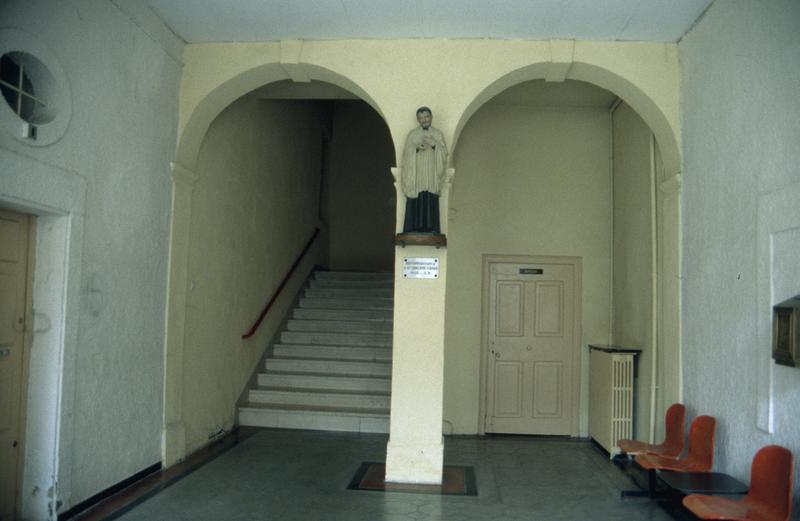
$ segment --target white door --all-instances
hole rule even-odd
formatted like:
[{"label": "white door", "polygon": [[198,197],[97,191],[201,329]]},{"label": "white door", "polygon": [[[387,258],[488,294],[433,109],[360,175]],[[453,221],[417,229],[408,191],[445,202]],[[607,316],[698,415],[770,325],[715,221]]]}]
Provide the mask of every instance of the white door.
[{"label": "white door", "polygon": [[575,411],[573,400],[574,379],[578,378],[575,353],[575,264],[528,264],[492,263],[490,266],[487,392],[485,432],[498,433],[561,435],[572,434]]},{"label": "white door", "polygon": [[29,216],[0,209],[0,521],[15,519],[16,502],[18,495],[19,462],[22,440],[22,424],[25,381],[24,373],[25,361],[25,333],[28,281]]}]

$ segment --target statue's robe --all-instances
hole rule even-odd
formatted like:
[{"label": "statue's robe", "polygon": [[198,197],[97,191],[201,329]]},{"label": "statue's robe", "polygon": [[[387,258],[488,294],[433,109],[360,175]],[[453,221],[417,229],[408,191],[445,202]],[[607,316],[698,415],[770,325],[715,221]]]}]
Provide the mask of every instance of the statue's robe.
[{"label": "statue's robe", "polygon": [[[432,127],[425,129],[418,127],[409,133],[404,149],[402,165],[402,189],[407,198],[403,232],[440,233],[439,208],[438,199],[446,165],[447,157],[447,150],[442,132]],[[419,148],[423,143],[426,137],[432,138],[434,145],[423,149]]]}]

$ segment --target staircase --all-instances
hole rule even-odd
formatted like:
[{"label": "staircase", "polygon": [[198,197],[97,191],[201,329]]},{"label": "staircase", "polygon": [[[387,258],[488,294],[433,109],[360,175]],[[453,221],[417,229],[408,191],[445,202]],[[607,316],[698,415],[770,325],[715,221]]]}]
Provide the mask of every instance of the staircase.
[{"label": "staircase", "polygon": [[249,391],[248,401],[239,408],[239,425],[299,429],[383,433],[388,433],[391,383],[393,279],[390,273],[333,272],[316,271],[278,341],[268,353],[263,370],[258,376],[257,387]]}]

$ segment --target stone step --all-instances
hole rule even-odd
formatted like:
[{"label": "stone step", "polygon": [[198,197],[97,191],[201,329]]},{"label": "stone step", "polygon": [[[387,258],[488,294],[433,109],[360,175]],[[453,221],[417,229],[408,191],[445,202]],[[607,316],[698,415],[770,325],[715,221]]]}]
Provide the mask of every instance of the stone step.
[{"label": "stone step", "polygon": [[239,408],[239,421],[241,425],[283,428],[386,433],[389,429],[393,318],[393,275],[388,273],[345,272],[316,272],[287,325],[280,335],[280,342],[274,345],[257,380],[258,386],[248,392],[248,402]]},{"label": "stone step", "polygon": [[371,333],[373,332],[380,333],[387,333],[391,334],[393,325],[391,322],[383,322],[331,320],[289,320],[287,325],[288,331],[321,332]]},{"label": "stone step", "polygon": [[304,296],[312,298],[345,298],[349,299],[374,298],[385,298],[392,299],[394,292],[393,288],[307,288]]},{"label": "stone step", "polygon": [[248,404],[239,409],[239,425],[277,428],[339,431],[373,433],[389,433],[389,413],[379,410],[360,410],[356,411],[332,407],[327,408],[284,405]]},{"label": "stone step", "polygon": [[257,380],[259,387],[274,387],[310,389],[341,391],[366,392],[382,392],[389,393],[391,389],[391,380],[387,378],[345,375],[294,374],[290,373],[260,373]]},{"label": "stone step", "polygon": [[273,349],[272,356],[276,358],[301,358],[327,360],[374,361],[377,362],[391,362],[392,358],[392,352],[390,348],[382,347],[325,346],[321,346],[294,344],[276,344]]},{"label": "stone step", "polygon": [[364,279],[344,279],[340,280],[334,279],[312,279],[309,285],[313,288],[393,288],[393,279]]},{"label": "stone step", "polygon": [[282,344],[302,344],[344,346],[349,346],[392,347],[392,335],[383,333],[373,333],[369,334],[359,333],[337,333],[305,332],[285,331],[281,333],[280,340]]},{"label": "stone step", "polygon": [[265,363],[267,372],[296,373],[331,375],[341,375],[378,376],[389,378],[391,374],[391,364],[384,362],[347,361],[291,358],[268,358]]},{"label": "stone step", "polygon": [[331,309],[355,309],[378,310],[393,310],[393,298],[378,298],[374,297],[366,298],[313,298],[305,297],[300,299],[299,305],[304,308]]},{"label": "stone step", "polygon": [[371,322],[387,322],[391,323],[393,318],[393,313],[391,309],[375,309],[371,310],[357,309],[326,309],[304,308],[295,308],[292,315],[294,319],[323,320],[337,320]]},{"label": "stone step", "polygon": [[260,388],[250,390],[248,397],[250,403],[267,404],[295,405],[315,407],[335,407],[351,409],[367,409],[388,411],[390,407],[390,397],[388,393],[362,393],[323,391],[311,389]]},{"label": "stone step", "polygon": [[389,272],[377,272],[333,271],[318,271],[314,272],[314,279],[325,280],[393,280],[393,273]]}]

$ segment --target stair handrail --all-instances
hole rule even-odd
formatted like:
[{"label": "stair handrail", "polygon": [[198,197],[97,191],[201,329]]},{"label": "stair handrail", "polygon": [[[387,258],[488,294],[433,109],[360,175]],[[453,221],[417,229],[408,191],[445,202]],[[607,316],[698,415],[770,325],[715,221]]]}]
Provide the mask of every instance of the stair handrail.
[{"label": "stair handrail", "polygon": [[242,339],[248,339],[256,333],[263,320],[293,274],[296,269],[307,253],[320,232],[320,228],[317,227],[299,255],[268,302],[255,322],[251,327],[248,332],[241,336]]}]

